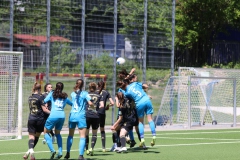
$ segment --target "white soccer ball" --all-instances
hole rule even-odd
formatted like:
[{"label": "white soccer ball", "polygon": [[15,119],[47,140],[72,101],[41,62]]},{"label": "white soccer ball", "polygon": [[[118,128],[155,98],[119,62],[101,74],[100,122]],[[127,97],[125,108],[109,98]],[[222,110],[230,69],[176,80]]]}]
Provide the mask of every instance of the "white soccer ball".
[{"label": "white soccer ball", "polygon": [[125,59],[121,57],[120,56],[117,60],[117,64],[120,65],[125,63]]}]

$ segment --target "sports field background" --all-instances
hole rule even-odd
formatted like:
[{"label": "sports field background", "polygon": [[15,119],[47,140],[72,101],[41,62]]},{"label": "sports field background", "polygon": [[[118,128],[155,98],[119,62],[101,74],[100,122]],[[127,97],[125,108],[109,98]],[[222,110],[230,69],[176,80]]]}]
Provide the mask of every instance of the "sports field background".
[{"label": "sports field background", "polygon": [[[122,154],[111,152],[102,153],[101,146],[101,140],[98,133],[97,142],[95,148],[94,156],[83,155],[88,160],[156,160],[227,160],[239,160],[240,158],[239,154],[240,144],[240,128],[218,129],[213,129],[199,130],[195,129],[191,130],[180,129],[174,130],[169,130],[162,128],[158,128],[156,145],[154,147],[150,147],[151,136],[152,137],[150,132],[146,132],[145,137],[146,145],[149,147],[148,150],[144,150],[140,149],[137,145],[132,149],[128,149],[128,153]],[[28,141],[27,136],[23,136],[23,139],[19,140],[0,140],[0,160],[13,160],[22,159],[23,154],[27,151],[28,147]],[[49,151],[47,145],[42,145],[42,140],[43,136],[42,135],[35,149],[35,153],[36,159],[49,159]],[[71,160],[78,159],[78,146],[79,138],[76,133],[73,143],[71,154]],[[111,134],[109,131],[106,136],[107,136],[107,141],[106,146],[108,150],[112,145],[112,141]],[[66,152],[66,141],[67,135],[62,133],[63,141],[63,154],[67,153]],[[139,142],[134,131],[136,141],[138,145]],[[57,149],[57,144],[54,144],[54,148]]]}]

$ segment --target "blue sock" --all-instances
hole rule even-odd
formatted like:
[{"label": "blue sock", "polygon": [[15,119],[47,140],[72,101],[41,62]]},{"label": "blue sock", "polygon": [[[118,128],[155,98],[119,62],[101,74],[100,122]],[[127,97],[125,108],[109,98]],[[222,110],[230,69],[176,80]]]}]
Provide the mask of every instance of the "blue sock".
[{"label": "blue sock", "polygon": [[52,139],[50,135],[49,134],[51,133],[47,133],[43,135],[45,136],[44,137],[51,152],[55,152],[54,147],[53,149]]},{"label": "blue sock", "polygon": [[139,131],[141,139],[144,138],[144,127],[143,123],[139,122],[138,127],[139,127]]},{"label": "blue sock", "polygon": [[62,155],[62,138],[60,134],[55,134],[56,138],[57,138],[58,150],[58,154],[61,155]]},{"label": "blue sock", "polygon": [[70,152],[73,141],[73,136],[68,136],[67,141],[67,152]]},{"label": "blue sock", "polygon": [[153,121],[149,122],[149,125],[153,136],[157,136],[156,135],[155,125]]},{"label": "blue sock", "polygon": [[84,153],[85,146],[86,142],[86,138],[80,138],[79,145],[79,155],[83,155]]},{"label": "blue sock", "polygon": [[129,133],[130,140],[134,140],[133,130],[129,130],[128,135]]}]

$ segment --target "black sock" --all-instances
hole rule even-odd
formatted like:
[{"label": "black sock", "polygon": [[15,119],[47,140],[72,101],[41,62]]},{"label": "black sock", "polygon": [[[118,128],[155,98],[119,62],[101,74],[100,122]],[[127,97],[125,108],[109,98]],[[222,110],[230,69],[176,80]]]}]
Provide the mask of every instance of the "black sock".
[{"label": "black sock", "polygon": [[118,130],[117,133],[117,147],[121,147],[120,136],[120,130]]},{"label": "black sock", "polygon": [[105,131],[101,131],[101,136],[102,144],[102,148],[105,149],[106,138]]},{"label": "black sock", "polygon": [[137,133],[139,141],[141,142],[141,137],[139,131],[135,132]]},{"label": "black sock", "polygon": [[38,142],[39,138],[40,137],[35,137],[33,149],[35,147]]},{"label": "black sock", "polygon": [[33,139],[29,139],[28,143],[29,149],[34,148],[34,140]]},{"label": "black sock", "polygon": [[96,143],[97,139],[97,135],[92,135],[91,146],[92,150],[93,149]]},{"label": "black sock", "polygon": [[54,133],[52,129],[50,132],[50,133],[52,137],[56,135]]},{"label": "black sock", "polygon": [[121,137],[120,138],[121,146],[124,147],[126,147],[126,138],[127,137],[123,136]]},{"label": "black sock", "polygon": [[112,135],[112,137],[113,143],[117,143],[117,141],[118,137],[117,132],[113,132]]},{"label": "black sock", "polygon": [[89,135],[87,135],[86,138],[86,142],[85,146],[86,150],[88,150],[89,140]]}]

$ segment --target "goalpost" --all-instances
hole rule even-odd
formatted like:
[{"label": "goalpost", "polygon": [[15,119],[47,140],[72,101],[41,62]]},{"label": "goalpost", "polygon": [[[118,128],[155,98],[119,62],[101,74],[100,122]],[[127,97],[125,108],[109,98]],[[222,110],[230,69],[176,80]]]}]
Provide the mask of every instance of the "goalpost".
[{"label": "goalpost", "polygon": [[175,126],[191,127],[192,126],[207,126],[211,125],[226,126],[231,126],[235,127],[238,123],[240,119],[240,111],[237,107],[240,103],[237,99],[240,98],[238,92],[240,92],[240,70],[203,68],[184,67],[180,67],[178,76],[174,76],[170,78],[165,89],[164,93],[158,113],[155,122],[158,125],[164,125],[169,124]]},{"label": "goalpost", "polygon": [[23,64],[23,52],[4,51],[0,51],[0,93],[1,97],[0,106],[0,139],[4,138],[5,139],[11,139],[16,138],[21,139],[22,137],[22,104],[23,106],[22,99],[22,94]]}]

